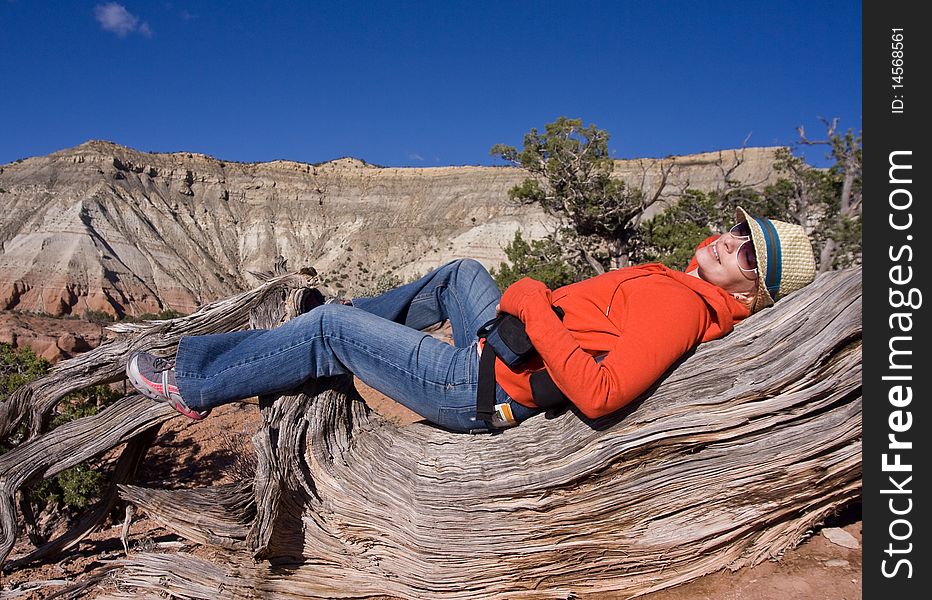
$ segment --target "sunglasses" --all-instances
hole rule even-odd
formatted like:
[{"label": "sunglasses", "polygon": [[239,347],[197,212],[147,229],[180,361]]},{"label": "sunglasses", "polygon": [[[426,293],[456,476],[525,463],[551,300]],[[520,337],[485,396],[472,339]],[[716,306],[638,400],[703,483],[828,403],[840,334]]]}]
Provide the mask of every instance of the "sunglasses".
[{"label": "sunglasses", "polygon": [[732,227],[729,232],[733,237],[744,239],[737,252],[737,263],[740,269],[745,272],[757,274],[757,269],[758,265],[755,248],[751,238],[751,231],[747,222],[741,222]]}]

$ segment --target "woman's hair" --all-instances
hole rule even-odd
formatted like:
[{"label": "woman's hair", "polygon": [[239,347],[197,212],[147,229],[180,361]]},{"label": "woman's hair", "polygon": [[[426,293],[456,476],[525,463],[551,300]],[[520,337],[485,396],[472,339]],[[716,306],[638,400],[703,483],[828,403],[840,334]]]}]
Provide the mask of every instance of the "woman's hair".
[{"label": "woman's hair", "polygon": [[745,296],[735,296],[735,299],[749,310],[750,314],[753,314],[763,307],[763,303],[758,303],[758,299],[760,294],[757,289]]}]

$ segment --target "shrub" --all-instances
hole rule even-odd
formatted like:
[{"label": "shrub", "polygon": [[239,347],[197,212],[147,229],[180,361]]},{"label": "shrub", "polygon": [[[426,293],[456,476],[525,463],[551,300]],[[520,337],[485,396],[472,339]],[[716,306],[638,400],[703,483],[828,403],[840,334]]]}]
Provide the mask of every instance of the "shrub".
[{"label": "shrub", "polygon": [[388,273],[381,276],[377,279],[372,290],[371,291],[372,295],[379,295],[399,286],[403,283],[399,277],[392,273]]},{"label": "shrub", "polygon": [[104,311],[94,310],[89,309],[84,311],[83,318],[86,320],[97,324],[110,323],[115,320],[114,316]]},{"label": "shrub", "polygon": [[144,313],[135,317],[129,316],[125,316],[120,320],[131,322],[158,320],[169,320],[185,316],[187,316],[183,313],[181,313],[170,308],[168,308],[156,313]]},{"label": "shrub", "polygon": [[[70,468],[49,479],[35,483],[24,490],[36,513],[49,509],[61,504],[73,509],[83,508],[99,497],[104,480],[99,472],[86,462]],[[0,402],[4,401],[18,388],[45,374],[50,367],[50,362],[36,355],[30,348],[15,348],[8,344],[0,343]],[[50,421],[50,430],[81,417],[95,414],[102,408],[119,398],[120,394],[106,385],[99,385],[72,393],[60,401],[57,414]],[[0,443],[0,454],[8,451],[23,439],[25,429],[21,428],[6,440]]]},{"label": "shrub", "polygon": [[550,239],[526,241],[518,230],[513,239],[504,250],[510,264],[502,262],[497,270],[493,268],[490,272],[501,290],[503,291],[514,282],[526,276],[542,282],[551,290],[577,281],[577,272],[562,258],[563,252],[559,245]]},{"label": "shrub", "polygon": [[18,349],[9,344],[0,343],[0,401],[5,401],[10,394],[16,389],[35,379],[48,371],[50,364],[47,360],[38,356],[29,347]]}]

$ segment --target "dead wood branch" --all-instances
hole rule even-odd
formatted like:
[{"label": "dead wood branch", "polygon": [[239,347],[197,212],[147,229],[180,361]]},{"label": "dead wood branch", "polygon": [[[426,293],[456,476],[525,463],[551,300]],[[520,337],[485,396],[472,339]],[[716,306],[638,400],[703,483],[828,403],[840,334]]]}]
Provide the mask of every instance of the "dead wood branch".
[{"label": "dead wood branch", "polygon": [[126,485],[120,486],[122,498],[134,504],[152,517],[157,522],[178,533],[187,539],[202,544],[237,550],[245,549],[245,539],[255,515],[255,503],[252,482],[240,482],[201,489],[155,490]]}]

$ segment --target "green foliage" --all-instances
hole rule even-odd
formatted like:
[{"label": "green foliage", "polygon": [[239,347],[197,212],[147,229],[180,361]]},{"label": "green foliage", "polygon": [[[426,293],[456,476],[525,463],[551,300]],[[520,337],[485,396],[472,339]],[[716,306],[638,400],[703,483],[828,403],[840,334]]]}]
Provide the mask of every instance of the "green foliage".
[{"label": "green foliage", "polygon": [[666,210],[642,224],[640,236],[632,256],[636,263],[659,262],[671,268],[683,270],[691,260],[695,247],[713,233],[721,230],[720,221],[721,217],[716,196],[695,190],[688,190],[680,199]]},{"label": "green foliage", "polygon": [[552,239],[525,241],[520,231],[516,231],[514,238],[504,250],[510,264],[501,262],[498,269],[492,269],[491,274],[502,291],[516,281],[526,276],[545,283],[551,290],[578,281],[577,275],[571,267],[562,257],[562,250]]},{"label": "green foliage", "polygon": [[61,502],[73,509],[82,509],[100,496],[102,490],[103,478],[99,472],[90,468],[87,464],[80,464],[62,472],[52,481],[56,481],[61,494]]},{"label": "green foliage", "polygon": [[379,276],[367,291],[367,295],[379,295],[401,285],[402,283],[400,279],[395,275],[390,273]]},{"label": "green foliage", "polygon": [[83,318],[88,321],[100,324],[110,323],[115,320],[114,316],[104,311],[88,309],[84,311]]},{"label": "green foliage", "polygon": [[[68,469],[51,478],[33,484],[27,491],[30,502],[40,510],[60,503],[74,509],[82,508],[99,496],[103,477],[85,462]],[[13,391],[46,373],[50,366],[49,362],[38,356],[29,348],[17,349],[8,344],[0,343],[0,402],[5,401]],[[60,401],[57,413],[50,422],[51,429],[79,418],[95,414],[103,407],[118,399],[121,395],[105,384],[71,393]],[[0,454],[10,450],[22,439],[24,431],[21,429],[0,444]]]},{"label": "green foliage", "polygon": [[524,203],[536,203],[563,223],[558,232],[543,240],[526,241],[518,233],[505,251],[510,262],[491,272],[503,289],[524,275],[546,282],[551,289],[593,274],[592,262],[618,267],[628,263],[660,262],[672,268],[683,269],[689,264],[697,245],[710,235],[727,231],[735,222],[735,207],[740,206],[750,213],[801,224],[810,236],[822,270],[858,264],[861,259],[861,236],[862,136],[851,132],[835,134],[835,123],[828,124],[828,139],[814,143],[827,145],[836,163],[829,169],[815,169],[787,150],[779,151],[775,165],[781,179],[759,192],[726,177],[722,188],[713,192],[686,190],[670,207],[634,228],[647,202],[639,190],[628,189],[610,177],[612,163],[607,150],[608,134],[591,125],[583,129],[581,121],[560,118],[540,133],[534,128],[525,137],[522,151],[506,145],[494,145],[491,153],[526,169],[534,175],[508,191],[512,200]]},{"label": "green foliage", "polygon": [[847,217],[839,214],[826,230],[826,235],[831,237],[839,246],[829,258],[831,262],[828,269],[839,269],[854,265],[860,264],[862,257],[862,221],[859,214],[856,218]]},{"label": "green foliage", "polygon": [[522,150],[503,144],[492,146],[491,153],[527,170],[532,176],[509,190],[509,197],[514,201],[526,204],[539,204],[546,213],[559,219],[563,229],[563,242],[588,260],[594,257],[593,249],[603,248],[607,262],[616,267],[627,263],[630,239],[637,234],[636,218],[647,208],[641,190],[627,187],[623,181],[613,176],[614,162],[608,151],[609,134],[592,124],[583,128],[581,120],[559,117],[555,122],[546,124],[543,134],[532,128],[524,137],[524,146]]},{"label": "green foliage", "polygon": [[[99,497],[105,481],[102,475],[87,463],[83,463],[63,471],[54,477],[43,481],[33,486],[29,491],[30,501],[40,508],[63,504],[72,509],[82,509]],[[113,402],[120,397],[119,393],[105,385],[99,385],[72,393],[59,403],[57,413],[53,418],[50,425],[51,429],[80,418],[96,414],[105,406]]]},{"label": "green foliage", "polygon": [[632,258],[636,263],[659,262],[675,269],[684,270],[689,263],[698,244],[710,236],[729,230],[735,223],[736,208],[740,206],[752,214],[765,215],[783,220],[793,221],[781,204],[769,197],[749,189],[704,192],[690,188],[674,203],[665,210],[642,224],[636,245],[632,252]]},{"label": "green foliage", "polygon": [[423,277],[424,273],[419,271],[412,274],[405,279],[403,279],[395,273],[397,266],[392,266],[389,272],[381,274],[374,281],[370,281],[369,285],[363,290],[359,297],[379,295],[406,284],[417,280]]},{"label": "green foliage", "polygon": [[782,176],[778,183],[765,189],[764,193],[805,227],[810,234],[821,270],[835,269],[861,263],[861,249],[862,137],[849,130],[844,134],[836,134],[832,122],[827,140],[808,144],[826,144],[835,163],[828,169],[812,169],[800,158],[785,150],[780,153],[775,166]]},{"label": "green foliage", "polygon": [[58,405],[58,411],[50,424],[53,429],[60,425],[80,418],[97,414],[99,410],[111,404],[122,396],[119,392],[106,385],[99,385],[76,391],[65,397]]},{"label": "green foliage", "polygon": [[28,492],[30,502],[41,510],[47,507],[54,507],[62,504],[72,509],[81,509],[94,501],[100,494],[102,490],[103,479],[100,473],[90,468],[85,462],[63,471],[53,478],[40,481],[29,488]]},{"label": "green foliage", "polygon": [[50,366],[48,361],[38,356],[28,347],[20,349],[14,348],[11,344],[0,343],[0,401],[5,401],[13,391],[47,372]]},{"label": "green foliage", "polygon": [[120,320],[131,322],[135,322],[159,320],[170,320],[184,316],[186,315],[170,308],[168,308],[155,313],[144,313],[135,317],[125,316]]}]

